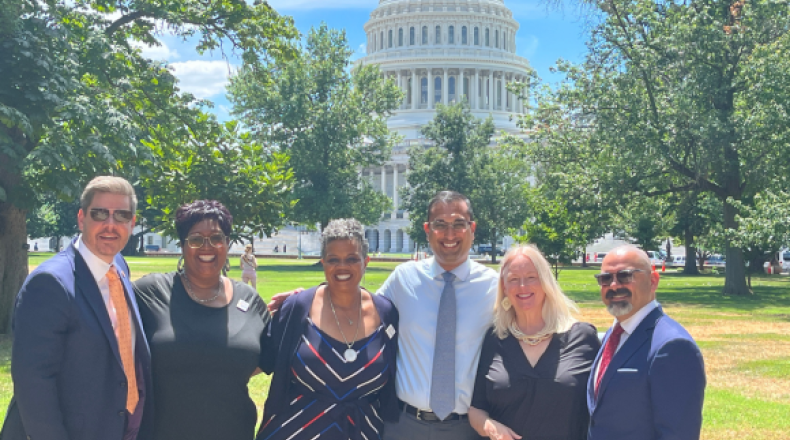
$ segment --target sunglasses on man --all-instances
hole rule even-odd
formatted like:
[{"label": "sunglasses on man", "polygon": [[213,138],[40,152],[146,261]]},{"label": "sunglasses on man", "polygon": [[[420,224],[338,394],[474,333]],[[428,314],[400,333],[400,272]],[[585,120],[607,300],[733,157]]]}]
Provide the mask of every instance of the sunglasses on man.
[{"label": "sunglasses on man", "polygon": [[134,218],[134,213],[130,210],[113,210],[112,212],[108,209],[102,208],[91,208],[89,211],[90,216],[94,221],[99,222],[103,222],[107,220],[110,216],[112,214],[113,219],[116,223],[120,223],[122,224],[130,222]]},{"label": "sunglasses on man", "polygon": [[204,245],[207,240],[212,247],[217,248],[224,246],[226,243],[226,236],[222,233],[216,233],[209,236],[204,236],[199,234],[195,234],[191,235],[186,238],[186,242],[187,246],[193,249],[198,249],[204,246]]},{"label": "sunglasses on man", "polygon": [[626,270],[621,270],[613,274],[613,273],[604,272],[596,274],[594,276],[600,286],[607,286],[611,285],[615,277],[616,277],[618,284],[628,284],[632,282],[636,272],[645,272],[644,270],[638,269],[624,269]]}]

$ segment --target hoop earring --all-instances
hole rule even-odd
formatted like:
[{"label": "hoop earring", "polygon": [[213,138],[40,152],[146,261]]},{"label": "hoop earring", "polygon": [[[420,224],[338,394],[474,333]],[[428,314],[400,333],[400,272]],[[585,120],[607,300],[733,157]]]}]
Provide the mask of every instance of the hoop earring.
[{"label": "hoop earring", "polygon": [[184,269],[184,257],[185,256],[181,255],[178,261],[177,266],[177,271],[179,274],[183,273]]},{"label": "hoop earring", "polygon": [[509,298],[506,297],[501,301],[501,305],[502,307],[505,311],[509,311],[512,306],[511,302],[510,302]]}]

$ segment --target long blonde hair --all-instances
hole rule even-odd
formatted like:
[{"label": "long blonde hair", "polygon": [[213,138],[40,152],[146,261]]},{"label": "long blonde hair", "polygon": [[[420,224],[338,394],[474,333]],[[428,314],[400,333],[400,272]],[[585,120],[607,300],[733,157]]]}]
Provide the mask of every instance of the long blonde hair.
[{"label": "long blonde hair", "polygon": [[537,271],[541,285],[546,295],[542,310],[542,315],[544,322],[544,329],[553,333],[560,333],[568,331],[577,320],[572,313],[578,313],[578,308],[575,303],[564,294],[552,274],[550,265],[535,245],[520,245],[511,248],[501,260],[496,304],[494,308],[494,328],[497,335],[500,339],[505,339],[510,333],[509,329],[516,319],[514,308],[506,311],[502,305],[502,301],[505,297],[505,289],[504,285],[506,274],[512,261],[518,256],[524,256],[531,260]]}]

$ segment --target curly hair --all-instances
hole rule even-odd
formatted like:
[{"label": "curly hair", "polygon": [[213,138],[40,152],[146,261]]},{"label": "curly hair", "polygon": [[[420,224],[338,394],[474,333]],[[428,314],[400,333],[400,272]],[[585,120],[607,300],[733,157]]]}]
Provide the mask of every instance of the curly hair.
[{"label": "curly hair", "polygon": [[176,212],[175,227],[182,247],[189,232],[194,225],[204,220],[216,220],[225,236],[229,236],[231,231],[233,217],[224,205],[218,201],[214,200],[198,200],[179,207]]},{"label": "curly hair", "polygon": [[322,233],[321,238],[321,258],[326,258],[327,246],[330,242],[337,240],[351,240],[357,244],[363,259],[367,258],[369,248],[369,244],[364,235],[364,228],[362,224],[354,218],[348,219],[337,219],[330,221]]}]

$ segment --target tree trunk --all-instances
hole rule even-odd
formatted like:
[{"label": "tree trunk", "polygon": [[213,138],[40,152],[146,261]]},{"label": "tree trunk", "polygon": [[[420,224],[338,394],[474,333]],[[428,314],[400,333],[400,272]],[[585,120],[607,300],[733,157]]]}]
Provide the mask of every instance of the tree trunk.
[{"label": "tree trunk", "polygon": [[586,250],[587,250],[586,244],[583,249],[581,267],[585,268],[588,267],[587,260],[587,254]]},{"label": "tree trunk", "polygon": [[27,239],[26,224],[26,212],[17,208],[9,203],[0,203],[0,332],[10,333],[10,326],[14,303],[17,294],[28,274],[28,253],[26,247]]},{"label": "tree trunk", "polygon": [[496,228],[492,228],[491,239],[492,237],[491,243],[492,241],[492,264],[496,264],[497,263],[496,259],[497,255],[497,239]]},{"label": "tree trunk", "polygon": [[685,274],[698,275],[700,272],[696,264],[697,260],[696,249],[694,245],[694,237],[690,227],[687,226],[684,231],[685,253],[686,257],[683,273]]},{"label": "tree trunk", "polygon": [[[742,249],[733,246],[728,242],[726,248],[726,259],[725,282],[723,293],[726,295],[748,295],[753,293],[746,283],[745,267],[743,253]],[[737,229],[738,224],[735,218],[736,212],[736,208],[724,201],[724,227],[727,228]]]}]

